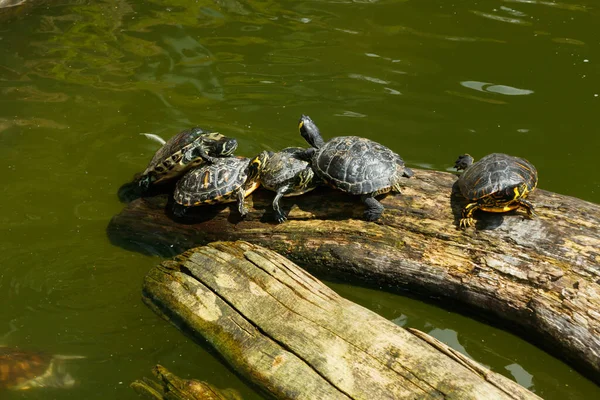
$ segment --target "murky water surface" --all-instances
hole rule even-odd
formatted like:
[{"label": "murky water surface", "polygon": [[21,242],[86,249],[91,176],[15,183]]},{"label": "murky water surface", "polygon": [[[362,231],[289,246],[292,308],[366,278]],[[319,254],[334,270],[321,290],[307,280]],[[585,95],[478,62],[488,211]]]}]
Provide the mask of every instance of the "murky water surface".
[{"label": "murky water surface", "polygon": [[[304,144],[295,127],[301,113],[311,114],[326,136],[357,134],[382,142],[403,155],[409,166],[445,170],[464,151],[479,157],[491,152],[505,152],[526,157],[538,167],[542,188],[600,203],[598,112],[600,105],[600,14],[594,1],[493,0],[461,2],[435,1],[272,1],[200,0],[106,1],[46,0],[0,11],[0,236],[0,341],[5,344],[88,357],[71,365],[79,385],[69,390],[41,390],[0,394],[1,399],[136,399],[128,385],[160,362],[181,375],[206,380],[220,387],[235,387],[248,399],[260,398],[210,354],[149,311],[140,301],[140,286],[145,272],[161,260],[111,246],[104,232],[110,217],[122,209],[116,195],[118,187],[144,168],[157,146],[139,133],[152,132],[166,137],[195,124],[239,138],[239,153],[250,156],[262,150]],[[335,290],[404,326],[420,328],[549,399],[600,398],[600,389],[559,361],[513,335],[453,313],[403,297],[335,284]]]}]

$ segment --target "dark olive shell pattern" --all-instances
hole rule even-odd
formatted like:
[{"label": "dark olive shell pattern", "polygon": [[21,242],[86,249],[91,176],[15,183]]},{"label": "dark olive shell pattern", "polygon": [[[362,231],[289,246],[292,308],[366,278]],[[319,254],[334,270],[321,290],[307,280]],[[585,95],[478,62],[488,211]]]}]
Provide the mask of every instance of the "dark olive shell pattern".
[{"label": "dark olive shell pattern", "polygon": [[180,132],[171,138],[156,152],[144,173],[144,175],[148,174],[166,160],[184,149],[206,132],[199,128],[191,128]]},{"label": "dark olive shell pattern", "polygon": [[196,168],[189,171],[177,182],[174,194],[174,200],[179,204],[187,207],[191,206],[236,200],[235,192],[245,184],[247,177],[247,169],[250,159],[242,157],[229,157],[225,158],[220,158],[214,163]]},{"label": "dark olive shell pattern", "polygon": [[477,200],[512,187],[525,184],[530,192],[537,186],[538,178],[537,170],[530,162],[525,159],[500,153],[493,153],[482,158],[465,169],[458,179],[458,185],[463,196],[469,200]]},{"label": "dark olive shell pattern", "polygon": [[[273,154],[266,162],[261,173],[261,184],[266,188],[270,190],[277,191],[279,187],[293,181],[300,172],[304,170],[309,166],[308,162],[297,158],[293,155],[303,152],[305,149],[298,147],[289,147]],[[311,189],[315,187],[312,185]]]},{"label": "dark olive shell pattern", "polygon": [[24,351],[15,348],[5,347],[0,347],[0,389],[8,389],[14,387],[37,377],[45,372],[49,366],[52,357],[43,353]]},{"label": "dark olive shell pattern", "polygon": [[315,154],[312,159],[312,166],[316,173],[326,182],[336,188],[355,195],[374,193],[384,193],[390,191],[398,182],[404,173],[405,169],[403,160],[399,155],[383,145],[368,139],[354,136],[335,137],[316,150]]}]

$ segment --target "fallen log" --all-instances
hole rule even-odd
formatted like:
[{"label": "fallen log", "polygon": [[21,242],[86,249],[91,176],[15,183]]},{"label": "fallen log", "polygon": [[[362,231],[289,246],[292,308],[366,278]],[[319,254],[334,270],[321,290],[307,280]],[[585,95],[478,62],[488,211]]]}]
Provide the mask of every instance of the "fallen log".
[{"label": "fallen log", "polygon": [[388,196],[381,200],[386,209],[381,220],[376,223],[361,220],[363,208],[358,199],[332,190],[320,189],[300,197],[284,199],[284,206],[295,203],[289,215],[289,221],[280,225],[273,223],[270,203],[274,195],[260,189],[249,198],[250,213],[243,221],[226,206],[199,207],[184,220],[173,220],[166,195],[134,200],[110,221],[107,231],[112,243],[145,252],[172,255],[195,246],[218,240],[243,240],[262,245],[288,257],[319,277],[334,277],[374,286],[405,290],[425,296],[461,302],[493,321],[508,323],[508,327],[565,360],[595,381],[600,381],[600,205],[538,189],[529,198],[536,206],[537,218],[529,220],[517,211],[506,214],[477,213],[476,229],[457,229],[463,199],[452,189],[457,177],[450,173],[416,170],[416,176],[406,181],[403,195]]},{"label": "fallen log", "polygon": [[240,394],[236,391],[232,389],[227,389],[221,390],[207,383],[193,379],[183,379],[175,375],[164,367],[160,365],[156,365],[152,371],[157,380],[153,380],[145,377],[139,380],[132,382],[130,386],[141,396],[149,400],[243,400]]},{"label": "fallen log", "polygon": [[143,299],[150,308],[193,336],[206,340],[239,373],[268,394],[279,399],[436,399],[449,398],[472,399],[539,399],[536,395],[507,378],[489,370],[422,332],[404,329],[368,310],[343,298],[289,260],[270,250],[245,242],[217,242],[187,252],[152,269],[144,280]]}]

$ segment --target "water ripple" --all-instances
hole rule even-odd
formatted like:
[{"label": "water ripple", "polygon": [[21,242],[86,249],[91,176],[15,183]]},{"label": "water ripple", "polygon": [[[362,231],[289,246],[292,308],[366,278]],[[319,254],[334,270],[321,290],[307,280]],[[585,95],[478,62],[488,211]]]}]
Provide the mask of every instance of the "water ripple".
[{"label": "water ripple", "polygon": [[481,12],[482,11],[471,10],[470,12],[478,16],[498,21],[519,25],[528,26],[532,25],[532,23],[528,21],[525,21],[521,19],[512,17],[507,17],[496,14]]}]

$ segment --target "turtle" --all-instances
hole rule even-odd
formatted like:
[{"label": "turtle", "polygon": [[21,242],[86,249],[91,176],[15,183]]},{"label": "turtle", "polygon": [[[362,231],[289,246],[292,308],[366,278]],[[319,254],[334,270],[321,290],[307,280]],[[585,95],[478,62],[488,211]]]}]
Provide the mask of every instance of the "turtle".
[{"label": "turtle", "polygon": [[237,148],[237,140],[227,137],[217,132],[207,132],[197,126],[193,128],[181,131],[163,144],[153,157],[139,180],[139,186],[146,191],[151,185],[163,182],[179,176],[192,167],[205,163],[212,163],[219,157],[230,157]]},{"label": "turtle", "polygon": [[0,389],[25,390],[37,387],[71,388],[75,383],[75,381],[70,374],[65,371],[65,360],[84,358],[81,356],[51,355],[41,352],[23,350],[13,347],[8,347],[0,346]]},{"label": "turtle", "polygon": [[379,219],[384,209],[383,205],[375,199],[376,195],[392,192],[401,193],[401,185],[403,178],[410,178],[415,174],[410,168],[406,167],[403,160],[399,155],[380,143],[359,136],[345,136],[335,137],[326,142],[322,139],[319,129],[309,116],[302,115],[299,121],[299,130],[302,136],[312,147],[299,154],[300,158],[310,160],[312,168],[316,174],[326,183],[335,188],[353,195],[360,195],[363,202],[366,206],[364,217],[367,221],[375,221]]},{"label": "turtle", "polygon": [[307,161],[299,159],[297,156],[302,153],[305,149],[298,147],[287,147],[278,152],[274,152],[264,151],[255,158],[254,163],[258,162],[257,159],[262,159],[264,163],[260,169],[260,182],[263,187],[269,190],[277,192],[272,204],[276,220],[280,223],[284,222],[287,218],[280,208],[280,202],[282,197],[295,196],[303,194],[315,189],[318,185],[320,181],[316,178],[312,168]]},{"label": "turtle", "polygon": [[237,201],[240,215],[244,217],[248,212],[244,202],[245,197],[254,191],[260,184],[259,180],[260,168],[264,164],[264,160],[258,157],[253,160],[243,157],[218,158],[214,163],[201,166],[189,171],[177,182],[173,197],[174,197],[173,213],[180,217],[184,216],[187,208],[204,204],[212,204],[233,202]]},{"label": "turtle", "polygon": [[469,202],[462,210],[459,226],[465,228],[474,225],[473,212],[478,209],[490,212],[505,212],[522,207],[526,209],[528,217],[532,218],[536,215],[533,204],[526,199],[529,193],[534,191],[538,182],[538,175],[535,166],[525,159],[501,153],[491,153],[474,163],[474,158],[468,154],[461,155],[455,162],[455,169],[464,170],[458,179],[457,183],[461,193]]}]

